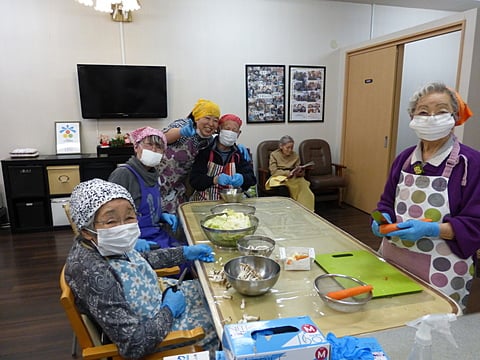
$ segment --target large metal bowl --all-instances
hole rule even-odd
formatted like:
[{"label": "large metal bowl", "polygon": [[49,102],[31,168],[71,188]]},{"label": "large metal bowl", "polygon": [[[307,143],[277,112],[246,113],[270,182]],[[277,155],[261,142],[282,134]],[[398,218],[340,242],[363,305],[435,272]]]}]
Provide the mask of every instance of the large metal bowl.
[{"label": "large metal bowl", "polygon": [[275,248],[276,241],[268,237],[259,235],[249,235],[242,238],[237,241],[237,247],[240,252],[244,255],[253,255],[264,256],[269,257],[272,253]]},{"label": "large metal bowl", "polygon": [[[224,266],[224,272],[228,281],[236,291],[243,295],[252,296],[256,296],[264,294],[270,290],[277,283],[280,273],[280,265],[272,259],[261,256],[242,256],[229,260]],[[239,275],[241,275],[244,264],[254,269],[260,280],[247,280],[239,279]]]},{"label": "large metal bowl", "polygon": [[314,286],[321,299],[331,308],[337,311],[349,313],[361,310],[367,302],[371,300],[373,295],[372,291],[367,292],[362,294],[340,300],[333,299],[326,294],[330,292],[336,291],[358,286],[365,286],[367,284],[360,280],[346,275],[338,274],[325,274],[317,277],[314,282]]},{"label": "large metal bowl", "polygon": [[228,203],[236,203],[241,202],[244,196],[243,190],[240,188],[225,188],[220,191],[220,195],[223,200]]},{"label": "large metal bowl", "polygon": [[224,213],[219,214],[215,214],[209,215],[200,221],[200,224],[205,234],[210,241],[215,245],[220,247],[235,248],[237,247],[237,241],[245,236],[254,234],[258,226],[259,221],[257,217],[251,214],[245,214],[245,216],[248,216],[250,221],[251,226],[246,228],[241,228],[229,230],[223,230],[211,228],[204,226],[205,222],[210,219],[218,216],[229,215]]},{"label": "large metal bowl", "polygon": [[246,204],[238,203],[226,203],[220,204],[213,206],[210,210],[212,214],[216,214],[223,213],[229,211],[241,212],[247,214],[255,214],[256,209],[255,206]]}]

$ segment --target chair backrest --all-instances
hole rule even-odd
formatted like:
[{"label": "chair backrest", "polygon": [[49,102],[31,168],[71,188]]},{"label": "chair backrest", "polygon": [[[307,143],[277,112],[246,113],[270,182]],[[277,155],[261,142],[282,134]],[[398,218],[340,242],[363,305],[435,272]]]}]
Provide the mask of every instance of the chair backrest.
[{"label": "chair backrest", "polygon": [[314,161],[315,164],[309,170],[309,175],[315,176],[318,175],[323,175],[332,174],[332,166],[330,146],[325,140],[321,139],[306,139],[301,142],[299,146],[299,154],[302,165],[310,161]]},{"label": "chair backrest", "polygon": [[[100,337],[92,322],[80,313],[77,308],[75,302],[74,295],[66,281],[65,277],[64,268],[63,268],[60,275],[60,283],[61,293],[60,302],[66,314],[72,328],[78,340],[79,345],[83,349],[100,345]],[[97,337],[95,339],[92,335]]]},{"label": "chair backrest", "polygon": [[70,204],[69,202],[65,202],[64,204],[63,202],[63,206],[65,213],[70,225],[75,236],[77,236],[80,234],[78,229],[71,216],[70,209]]},{"label": "chair backrest", "polygon": [[279,141],[277,140],[267,140],[260,142],[257,147],[257,167],[259,168],[268,170],[269,168],[269,161],[271,152],[279,148]]}]

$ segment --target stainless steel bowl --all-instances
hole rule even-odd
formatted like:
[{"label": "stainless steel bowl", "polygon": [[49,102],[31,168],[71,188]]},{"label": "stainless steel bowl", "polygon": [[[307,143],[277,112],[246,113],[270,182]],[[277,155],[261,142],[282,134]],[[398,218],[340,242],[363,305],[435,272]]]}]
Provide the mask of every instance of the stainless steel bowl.
[{"label": "stainless steel bowl", "polygon": [[227,215],[224,213],[219,214],[215,214],[209,215],[200,221],[200,224],[205,234],[210,241],[214,244],[221,247],[233,248],[237,248],[237,241],[245,236],[254,234],[258,226],[259,220],[255,215],[249,214],[245,214],[245,216],[248,216],[250,221],[251,226],[246,228],[241,228],[229,230],[223,230],[206,227],[204,224],[208,220],[215,217],[220,216]]},{"label": "stainless steel bowl", "polygon": [[246,204],[238,203],[239,202],[235,203],[226,203],[220,204],[213,206],[210,210],[212,214],[217,214],[229,211],[241,212],[247,214],[255,214],[256,209],[255,206]]},{"label": "stainless steel bowl", "polygon": [[253,255],[264,256],[269,257],[272,253],[275,248],[275,240],[265,236],[255,235],[249,235],[237,241],[237,247],[240,252],[244,255]]},{"label": "stainless steel bowl", "polygon": [[223,200],[228,203],[236,203],[241,202],[244,196],[243,190],[240,188],[225,188],[227,189],[223,189],[220,191],[220,195]]},{"label": "stainless steel bowl", "polygon": [[[242,256],[229,260],[224,266],[224,272],[228,281],[236,291],[243,295],[252,296],[256,296],[264,294],[270,290],[277,283],[280,273],[280,265],[272,259],[261,256]],[[239,278],[242,274],[242,270],[245,264],[253,269],[260,279],[258,280],[244,280]]]},{"label": "stainless steel bowl", "polygon": [[327,296],[327,293],[358,286],[365,286],[367,284],[360,280],[346,275],[338,274],[324,274],[316,278],[314,282],[314,286],[321,299],[331,308],[337,311],[346,313],[355,312],[363,308],[367,302],[371,300],[373,295],[372,291],[351,297],[346,298],[341,300],[337,300]]}]

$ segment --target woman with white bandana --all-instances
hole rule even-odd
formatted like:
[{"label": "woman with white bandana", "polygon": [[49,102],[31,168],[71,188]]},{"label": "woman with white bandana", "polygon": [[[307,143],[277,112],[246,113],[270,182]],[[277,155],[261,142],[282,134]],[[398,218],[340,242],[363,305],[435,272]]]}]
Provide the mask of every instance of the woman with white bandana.
[{"label": "woman with white bandana", "polygon": [[462,308],[466,306],[474,268],[475,254],[480,247],[480,152],[460,143],[453,132],[455,126],[461,125],[473,114],[458,94],[441,83],[429,83],[416,92],[410,101],[408,110],[411,118],[409,126],[416,133],[420,140],[418,144],[401,152],[394,161],[383,193],[377,207],[387,221],[397,223],[397,229],[387,233],[380,233],[381,229],[376,221],[372,221],[372,230],[374,234],[383,238],[380,251],[384,258],[404,268],[428,282],[454,299]]},{"label": "woman with white bandana", "polygon": [[[207,148],[211,143],[218,130],[218,123],[220,115],[220,109],[217,104],[209,100],[199,99],[191,112],[186,119],[179,119],[170,124],[163,131],[167,139],[168,147],[165,152],[164,161],[158,166],[163,200],[163,210],[171,214],[176,214],[178,206],[188,200],[187,188],[186,184],[192,166],[198,153],[203,149]],[[238,144],[238,149],[246,161],[251,161],[250,156],[245,146]]]},{"label": "woman with white bandana", "polygon": [[221,117],[218,122],[220,130],[219,134],[209,147],[200,151],[196,158],[191,170],[189,182],[195,191],[189,200],[216,200],[220,199],[220,191],[225,188],[239,187],[245,192],[252,186],[256,184],[256,180],[251,162],[245,160],[239,151],[236,142],[241,131],[242,120],[237,116],[233,114],[226,114]]},{"label": "woman with white bandana", "polygon": [[119,167],[113,171],[109,177],[109,181],[119,184],[126,188],[132,196],[139,213],[139,225],[141,232],[140,239],[136,245],[136,250],[141,251],[145,251],[150,249],[150,245],[156,244],[162,248],[172,247],[181,245],[178,240],[169,235],[169,233],[163,229],[161,223],[168,223],[175,234],[178,224],[178,220],[176,216],[162,211],[160,187],[158,180],[159,175],[156,167],[160,164],[167,148],[167,142],[165,136],[162,131],[149,127],[143,127],[130,132],[131,140],[134,146],[135,155],[128,160],[125,165]]},{"label": "woman with white bandana", "polygon": [[[206,336],[198,344],[214,353],[220,345],[199,283],[195,280],[184,281],[178,291],[167,290],[162,294],[154,268],[168,267],[195,260],[213,262],[214,257],[210,247],[205,245],[188,246],[153,250],[142,254],[133,249],[140,232],[138,227],[135,204],[130,194],[123,186],[99,179],[93,179],[79,184],[73,190],[70,200],[70,207],[72,218],[80,233],[75,239],[66,261],[65,270],[65,278],[75,297],[75,301],[79,310],[93,321],[110,341],[117,345],[120,353],[124,358],[136,359],[156,351],[157,346],[169,332],[174,330],[189,329],[200,326],[204,329]],[[174,284],[176,280],[166,279],[167,284]]]}]

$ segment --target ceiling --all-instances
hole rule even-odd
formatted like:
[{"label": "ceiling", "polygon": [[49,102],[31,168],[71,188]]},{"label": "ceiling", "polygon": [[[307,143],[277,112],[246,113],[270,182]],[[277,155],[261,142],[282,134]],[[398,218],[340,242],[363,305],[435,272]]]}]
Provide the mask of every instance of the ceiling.
[{"label": "ceiling", "polygon": [[458,12],[469,10],[475,8],[480,7],[480,0],[333,0],[336,1],[366,4],[370,4],[402,7],[427,9],[449,11],[460,11]]}]

